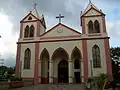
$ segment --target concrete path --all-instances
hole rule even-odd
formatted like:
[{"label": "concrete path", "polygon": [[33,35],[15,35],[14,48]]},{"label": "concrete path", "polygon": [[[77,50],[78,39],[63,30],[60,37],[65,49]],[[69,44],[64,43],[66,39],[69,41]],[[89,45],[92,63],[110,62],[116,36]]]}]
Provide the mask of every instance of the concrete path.
[{"label": "concrete path", "polygon": [[40,84],[38,85],[32,86],[19,88],[11,89],[12,90],[87,90],[85,89],[83,84]]}]

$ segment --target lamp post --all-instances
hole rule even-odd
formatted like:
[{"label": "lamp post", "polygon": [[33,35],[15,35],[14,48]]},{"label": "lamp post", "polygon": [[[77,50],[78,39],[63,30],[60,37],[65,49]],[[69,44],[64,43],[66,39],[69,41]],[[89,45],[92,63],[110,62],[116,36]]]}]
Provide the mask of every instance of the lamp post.
[{"label": "lamp post", "polygon": [[0,59],[1,69],[0,75],[1,74],[2,76],[2,68],[4,64],[4,59]]},{"label": "lamp post", "polygon": [[91,72],[91,77],[93,77],[93,71],[92,64],[92,60],[90,60]]},{"label": "lamp post", "polygon": [[[4,59],[0,59],[1,69],[1,75],[2,73],[2,67],[4,64]],[[0,37],[1,38],[2,38],[1,34]]]},{"label": "lamp post", "polygon": [[[2,75],[2,67],[4,63],[4,59],[0,59],[1,69],[0,75],[1,73]],[[1,39],[1,34],[0,37]],[[1,55],[0,54],[0,56],[1,56]]]}]

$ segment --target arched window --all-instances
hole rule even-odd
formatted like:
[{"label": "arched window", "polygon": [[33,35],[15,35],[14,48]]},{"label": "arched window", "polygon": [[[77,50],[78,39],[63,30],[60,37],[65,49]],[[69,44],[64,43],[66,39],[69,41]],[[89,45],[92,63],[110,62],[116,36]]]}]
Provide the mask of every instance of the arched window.
[{"label": "arched window", "polygon": [[25,51],[24,56],[24,69],[30,69],[30,62],[31,56],[31,52],[29,48],[28,47]]},{"label": "arched window", "polygon": [[34,37],[34,27],[35,26],[31,25],[30,30],[30,37]]},{"label": "arched window", "polygon": [[101,66],[101,61],[100,54],[100,50],[98,46],[96,45],[94,45],[92,49],[93,61],[93,67],[96,68],[100,68]]},{"label": "arched window", "polygon": [[95,34],[96,33],[100,33],[100,29],[99,22],[96,20],[94,23]]},{"label": "arched window", "polygon": [[88,33],[93,33],[93,22],[91,21],[89,21],[88,26]]},{"label": "arched window", "polygon": [[78,59],[75,59],[74,64],[74,69],[80,69],[80,63]]},{"label": "arched window", "polygon": [[27,25],[24,32],[24,36],[26,39],[29,35],[29,26]]}]

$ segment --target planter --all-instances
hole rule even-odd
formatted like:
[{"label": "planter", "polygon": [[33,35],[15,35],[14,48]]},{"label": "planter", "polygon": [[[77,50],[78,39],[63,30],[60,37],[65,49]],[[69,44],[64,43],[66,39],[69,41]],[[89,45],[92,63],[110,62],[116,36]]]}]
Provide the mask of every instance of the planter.
[{"label": "planter", "polygon": [[10,88],[14,88],[23,87],[24,86],[24,82],[22,81],[11,81],[8,83]]}]

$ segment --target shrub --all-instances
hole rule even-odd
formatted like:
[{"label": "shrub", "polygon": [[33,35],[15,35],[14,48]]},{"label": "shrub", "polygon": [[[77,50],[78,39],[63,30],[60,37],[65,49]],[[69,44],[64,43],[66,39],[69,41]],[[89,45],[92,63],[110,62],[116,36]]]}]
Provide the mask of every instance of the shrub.
[{"label": "shrub", "polygon": [[87,83],[91,85],[89,86],[92,88],[97,88],[102,89],[103,86],[106,80],[107,82],[108,78],[108,75],[103,73],[99,74],[98,76],[90,78],[88,78]]},{"label": "shrub", "polygon": [[10,81],[22,81],[22,78],[16,77],[12,77],[11,76]]}]

